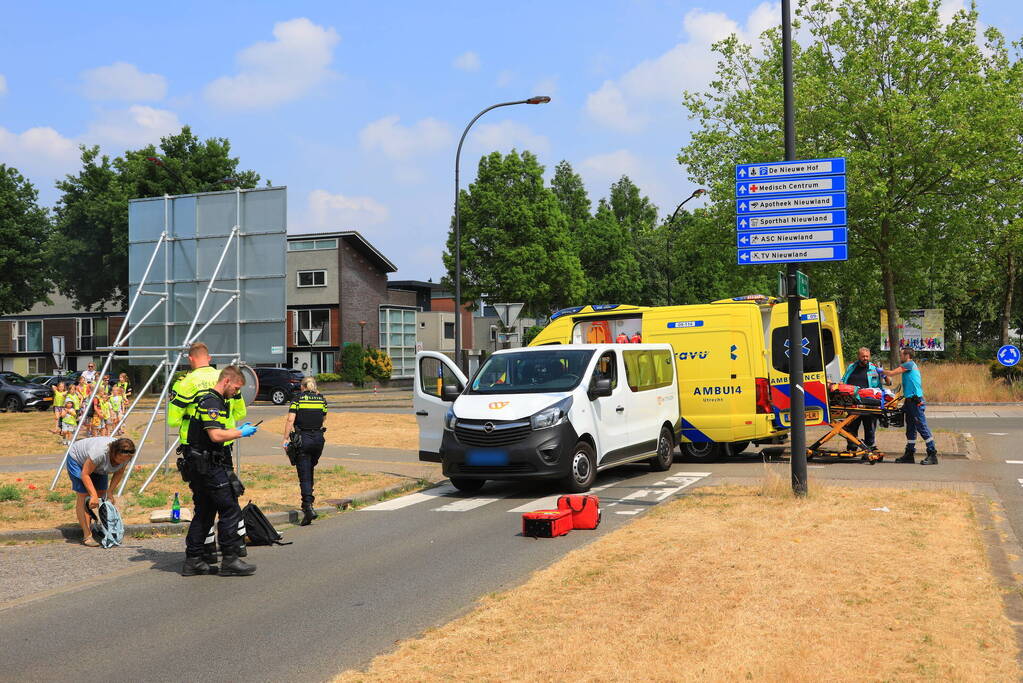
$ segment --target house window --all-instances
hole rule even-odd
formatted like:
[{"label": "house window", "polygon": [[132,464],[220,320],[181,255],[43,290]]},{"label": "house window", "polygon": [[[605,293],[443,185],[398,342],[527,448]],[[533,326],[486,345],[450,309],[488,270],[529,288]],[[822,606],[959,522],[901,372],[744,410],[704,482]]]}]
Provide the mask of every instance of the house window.
[{"label": "house window", "polygon": [[99,347],[105,346],[107,342],[107,320],[99,318],[76,318],[77,326],[77,349],[82,350],[93,350]]},{"label": "house window", "polygon": [[337,249],[337,239],[318,239],[316,240],[301,240],[288,242],[288,251],[301,251],[327,249]]},{"label": "house window", "polygon": [[444,322],[444,339],[455,339],[455,326],[454,322]]},{"label": "house window", "polygon": [[296,310],[297,323],[294,332],[294,346],[331,346],[330,331],[330,313],[329,309]]},{"label": "house window", "polygon": [[319,287],[326,286],[326,270],[307,270],[297,272],[297,287]]},{"label": "house window", "polygon": [[392,377],[414,377],[415,362],[417,327],[417,314],[415,309],[407,309],[391,307],[381,307],[379,313],[379,347],[391,357],[393,370]]},{"label": "house window", "polygon": [[39,357],[28,358],[28,374],[44,374],[47,372],[46,367],[46,358]]},{"label": "house window", "polygon": [[39,352],[43,351],[42,333],[42,321],[17,321],[14,326],[14,335],[15,347],[17,352]]}]

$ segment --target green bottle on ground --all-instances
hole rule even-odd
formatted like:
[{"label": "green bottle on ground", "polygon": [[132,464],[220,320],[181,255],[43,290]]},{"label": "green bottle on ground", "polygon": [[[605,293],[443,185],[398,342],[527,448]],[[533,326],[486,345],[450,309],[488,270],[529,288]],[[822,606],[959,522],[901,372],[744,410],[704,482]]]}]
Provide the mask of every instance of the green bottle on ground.
[{"label": "green bottle on ground", "polygon": [[180,522],[181,514],[181,508],[180,503],[179,496],[178,492],[175,492],[172,506],[171,511],[171,518],[172,522]]}]

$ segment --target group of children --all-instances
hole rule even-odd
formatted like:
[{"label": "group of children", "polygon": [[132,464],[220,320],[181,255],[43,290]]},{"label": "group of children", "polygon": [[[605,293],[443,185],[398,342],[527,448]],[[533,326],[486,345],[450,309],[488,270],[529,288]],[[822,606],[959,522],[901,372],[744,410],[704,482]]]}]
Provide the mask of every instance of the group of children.
[{"label": "group of children", "polygon": [[[112,387],[108,375],[103,378],[90,407],[89,400],[95,386],[84,375],[80,377],[77,384],[68,385],[62,381],[57,384],[54,390],[53,408],[57,428],[50,431],[60,434],[63,445],[67,445],[72,439],[80,421],[84,421],[78,438],[101,436],[118,436],[123,434],[123,429],[118,425],[127,406],[132,392],[126,373],[120,373],[118,380]],[[117,427],[116,433],[110,432]]]}]

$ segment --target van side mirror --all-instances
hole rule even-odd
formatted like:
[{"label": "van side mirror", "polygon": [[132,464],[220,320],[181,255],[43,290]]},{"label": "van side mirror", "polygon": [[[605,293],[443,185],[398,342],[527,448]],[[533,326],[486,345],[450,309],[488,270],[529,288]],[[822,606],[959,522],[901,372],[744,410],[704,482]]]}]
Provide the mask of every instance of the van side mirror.
[{"label": "van side mirror", "polygon": [[589,390],[588,395],[591,400],[601,397],[607,397],[612,395],[612,384],[610,379],[606,378],[603,378],[594,380]]},{"label": "van side mirror", "polygon": [[462,388],[456,384],[449,384],[445,383],[442,387],[441,396],[441,400],[447,402],[451,402],[455,401],[462,391]]}]

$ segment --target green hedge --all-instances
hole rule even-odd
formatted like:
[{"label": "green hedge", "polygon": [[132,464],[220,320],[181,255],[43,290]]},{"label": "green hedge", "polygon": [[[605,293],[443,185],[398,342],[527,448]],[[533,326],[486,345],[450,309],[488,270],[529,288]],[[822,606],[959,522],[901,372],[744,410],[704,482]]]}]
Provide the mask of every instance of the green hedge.
[{"label": "green hedge", "polygon": [[324,383],[337,382],[341,381],[341,375],[336,373],[320,373],[315,375],[315,379],[318,384]]},{"label": "green hedge", "polygon": [[1023,366],[1019,365],[1012,367],[1007,367],[996,361],[992,361],[989,366],[991,376],[995,379],[1002,379],[1009,383],[1023,382]]}]

